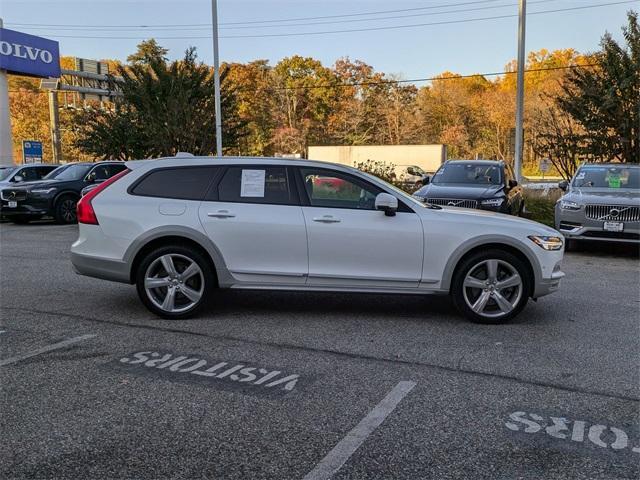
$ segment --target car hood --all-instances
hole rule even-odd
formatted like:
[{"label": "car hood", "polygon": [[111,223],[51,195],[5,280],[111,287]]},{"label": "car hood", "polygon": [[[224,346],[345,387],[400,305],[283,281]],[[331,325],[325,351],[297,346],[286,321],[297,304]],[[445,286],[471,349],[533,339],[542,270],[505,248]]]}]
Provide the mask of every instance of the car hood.
[{"label": "car hood", "polygon": [[[30,190],[34,188],[60,187],[72,182],[61,181],[54,179],[50,179],[46,180],[40,180],[34,181],[22,182],[12,185],[12,188],[19,189],[23,189]],[[4,184],[2,187],[6,187]]]},{"label": "car hood", "polygon": [[457,184],[449,184],[443,185],[433,184],[429,184],[417,191],[414,195],[423,198],[444,198],[467,199],[492,198],[502,193],[503,186],[499,185],[479,185]]},{"label": "car hood", "polygon": [[588,203],[595,204],[614,204],[618,203],[629,204],[637,204],[640,200],[640,191],[636,189],[605,189],[583,188],[576,188],[564,195],[563,200],[568,200],[584,204]]},{"label": "car hood", "polygon": [[[494,229],[507,232],[514,229],[525,230],[533,234],[558,236],[561,234],[551,227],[531,220],[520,217],[484,210],[472,209],[453,207],[438,209],[438,215],[445,215],[451,220],[458,224],[472,223],[485,225],[490,230]],[[426,208],[422,211],[424,215],[432,215],[433,210]]]}]

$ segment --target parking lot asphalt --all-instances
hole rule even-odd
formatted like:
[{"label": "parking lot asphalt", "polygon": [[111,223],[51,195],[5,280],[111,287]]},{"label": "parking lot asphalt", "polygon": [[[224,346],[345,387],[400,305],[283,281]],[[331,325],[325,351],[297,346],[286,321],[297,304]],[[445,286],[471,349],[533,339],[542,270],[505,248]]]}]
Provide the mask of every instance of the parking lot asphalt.
[{"label": "parking lot asphalt", "polygon": [[640,474],[640,271],[636,248],[619,246],[589,247],[567,254],[564,266],[567,275],[558,293],[530,303],[521,315],[508,325],[484,326],[467,323],[444,297],[231,291],[216,292],[214,307],[193,320],[163,321],[148,313],[139,302],[134,287],[77,276],[72,272],[68,253],[78,228],[43,223],[23,226],[0,224],[0,432],[0,478],[181,478],[340,479],[542,479],[637,479]]}]

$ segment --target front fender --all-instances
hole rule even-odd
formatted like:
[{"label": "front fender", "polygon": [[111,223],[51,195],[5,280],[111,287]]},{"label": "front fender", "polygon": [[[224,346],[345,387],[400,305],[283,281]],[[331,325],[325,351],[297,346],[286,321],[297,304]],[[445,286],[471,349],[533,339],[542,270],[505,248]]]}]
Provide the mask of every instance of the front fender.
[{"label": "front fender", "polygon": [[542,271],[541,266],[536,256],[527,245],[515,238],[501,235],[492,234],[472,238],[464,242],[456,248],[448,260],[445,267],[442,278],[441,289],[449,291],[455,270],[461,259],[469,252],[475,248],[487,245],[506,245],[515,249],[522,253],[528,260],[534,274],[533,287],[541,282],[542,278]]}]

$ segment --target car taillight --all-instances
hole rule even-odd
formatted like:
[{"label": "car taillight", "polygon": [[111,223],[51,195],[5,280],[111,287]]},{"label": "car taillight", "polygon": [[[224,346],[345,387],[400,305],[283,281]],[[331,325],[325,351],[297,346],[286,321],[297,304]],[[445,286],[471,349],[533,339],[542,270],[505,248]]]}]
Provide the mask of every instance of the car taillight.
[{"label": "car taillight", "polygon": [[121,172],[108,179],[101,183],[95,188],[84,195],[78,202],[76,207],[77,211],[77,219],[79,223],[98,225],[99,224],[91,202],[97,195],[110,185],[131,171],[132,170],[126,169]]}]

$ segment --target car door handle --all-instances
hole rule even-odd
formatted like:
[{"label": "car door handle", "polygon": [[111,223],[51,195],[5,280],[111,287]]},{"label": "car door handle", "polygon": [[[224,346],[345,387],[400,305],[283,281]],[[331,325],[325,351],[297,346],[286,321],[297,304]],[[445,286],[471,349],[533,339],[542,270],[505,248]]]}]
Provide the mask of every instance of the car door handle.
[{"label": "car door handle", "polygon": [[341,220],[332,216],[328,215],[324,215],[326,216],[319,217],[315,217],[314,216],[313,221],[323,223],[337,223],[341,222]]},{"label": "car door handle", "polygon": [[235,214],[228,212],[230,211],[224,210],[220,210],[216,212],[211,212],[207,214],[209,217],[220,218],[231,218],[235,217]]}]

